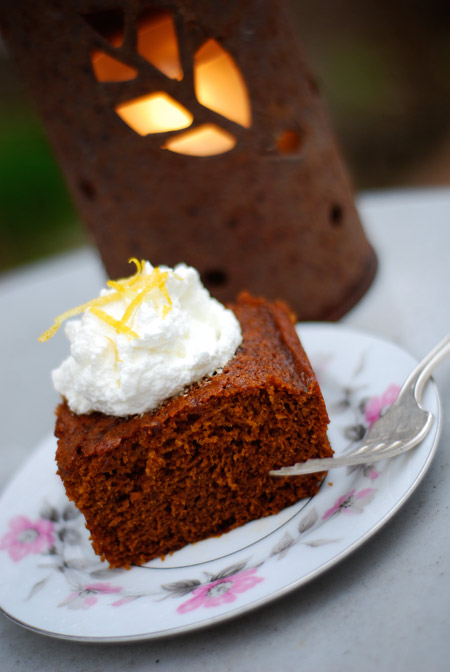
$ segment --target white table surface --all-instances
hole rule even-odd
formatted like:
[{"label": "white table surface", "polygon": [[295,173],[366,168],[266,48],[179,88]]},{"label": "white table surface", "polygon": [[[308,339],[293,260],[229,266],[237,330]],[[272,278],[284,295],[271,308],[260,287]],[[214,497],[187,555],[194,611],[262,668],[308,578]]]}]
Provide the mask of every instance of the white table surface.
[{"label": "white table surface", "polygon": [[[443,429],[436,457],[423,482],[395,517],[361,548],[313,582],[257,611],[205,631],[169,639],[125,645],[87,645],[47,638],[19,627],[4,616],[0,616],[0,668],[1,672],[42,670],[53,672],[166,670],[267,670],[370,671],[447,672],[450,668],[450,360],[441,365],[435,376],[443,407]],[[378,275],[367,295],[342,321],[388,338],[420,358],[450,330],[450,189],[386,192],[361,195],[358,201],[366,232],[377,252],[379,263]],[[67,344],[62,333],[43,346],[36,337],[50,325],[55,315],[96,295],[105,277],[95,250],[84,249],[0,276],[0,371],[2,386],[0,412],[0,490],[22,465],[40,440],[53,430],[53,410],[58,400],[48,373],[67,355]]]}]

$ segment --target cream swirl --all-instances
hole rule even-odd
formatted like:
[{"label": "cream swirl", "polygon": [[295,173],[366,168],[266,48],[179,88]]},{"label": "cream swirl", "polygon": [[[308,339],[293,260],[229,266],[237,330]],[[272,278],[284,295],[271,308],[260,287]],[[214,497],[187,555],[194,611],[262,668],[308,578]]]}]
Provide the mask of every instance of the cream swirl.
[{"label": "cream swirl", "polygon": [[153,268],[149,262],[137,262],[138,268],[136,275],[124,280],[108,283],[108,288],[102,291],[99,298],[79,308],[85,309],[81,319],[68,322],[65,329],[70,345],[70,356],[51,374],[57,391],[66,398],[72,411],[78,414],[96,411],[115,416],[138,414],[157,408],[161,402],[183,391],[186,387],[223,368],[234,355],[242,339],[239,323],[233,312],[211,297],[200,281],[199,274],[194,268],[179,263],[173,270],[167,267]]}]

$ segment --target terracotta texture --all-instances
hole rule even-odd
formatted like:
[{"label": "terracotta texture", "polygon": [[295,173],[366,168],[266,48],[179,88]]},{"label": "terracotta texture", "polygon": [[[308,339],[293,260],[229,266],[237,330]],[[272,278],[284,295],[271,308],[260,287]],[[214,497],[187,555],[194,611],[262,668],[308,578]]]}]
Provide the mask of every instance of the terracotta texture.
[{"label": "terracotta texture", "polygon": [[[368,243],[355,210],[351,185],[334,141],[316,87],[302,53],[285,4],[277,0],[217,3],[213,0],[149,1],[25,0],[17,4],[1,0],[0,24],[7,44],[35,100],[77,206],[98,247],[110,277],[128,275],[128,258],[134,256],[151,259],[152,263],[173,265],[182,260],[197,267],[211,292],[222,301],[232,300],[242,288],[271,299],[286,299],[301,319],[337,319],[363,295],[374,276],[376,264],[374,252]],[[196,157],[177,154],[160,147],[173,133],[140,136],[125,123],[114,110],[118,104],[157,91],[165,91],[194,115],[193,126],[211,122],[230,132],[237,142],[233,150],[216,156]],[[247,128],[201,105],[195,97],[193,63],[197,50],[212,38],[233,58],[247,86],[251,108],[251,125]],[[176,31],[183,74],[181,81],[169,78],[136,51],[136,30],[142,11],[169,8]],[[99,49],[134,69],[137,75],[126,82],[98,82],[91,61],[92,49]],[[122,46],[113,47],[107,29],[122,32]]]}]

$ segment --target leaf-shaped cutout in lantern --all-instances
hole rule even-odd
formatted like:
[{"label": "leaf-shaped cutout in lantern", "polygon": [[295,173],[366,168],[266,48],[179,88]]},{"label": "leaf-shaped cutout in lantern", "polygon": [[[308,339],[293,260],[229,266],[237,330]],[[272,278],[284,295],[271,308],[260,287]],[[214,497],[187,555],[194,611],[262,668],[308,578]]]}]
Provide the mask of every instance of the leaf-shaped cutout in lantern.
[{"label": "leaf-shaped cutout in lantern", "polygon": [[162,148],[176,153],[193,156],[210,156],[223,153],[232,150],[236,144],[236,138],[227,131],[213,124],[204,124],[191,130],[186,131],[170,138],[162,145]]},{"label": "leaf-shaped cutout in lantern", "polygon": [[[161,148],[172,152],[189,156],[208,157],[231,151],[237,145],[237,137],[231,130],[222,128],[218,116],[246,128],[250,127],[252,122],[250,101],[247,86],[238,65],[228,51],[213,38],[207,40],[192,56],[193,80],[196,99],[204,107],[202,123],[194,125],[194,114],[159,86],[157,91],[121,102],[115,106],[115,112],[132,130],[142,136],[183,131],[161,141]],[[166,77],[179,82],[171,91],[188,91],[187,100],[191,94],[191,80],[185,82],[175,22],[172,13],[167,10],[146,10],[140,13],[135,26],[136,41],[134,45],[138,56],[144,59]],[[130,53],[130,44],[117,49],[117,55],[99,47],[91,52],[92,63],[96,79],[101,82],[122,82],[137,78],[141,70],[145,71],[145,64]],[[112,36],[111,30],[117,30],[117,21],[109,21],[99,29],[101,15],[95,15],[95,27],[103,36],[109,35],[111,45],[119,47],[124,35],[124,28]],[[211,121],[207,121],[207,109],[210,113]]]},{"label": "leaf-shaped cutout in lantern", "polygon": [[251,107],[247,88],[242,75],[236,63],[229,53],[213,39],[208,39],[196,53],[194,57],[194,82],[196,97],[201,104],[226,118],[247,128],[251,126]]},{"label": "leaf-shaped cutout in lantern", "polygon": [[183,78],[183,71],[180,60],[176,33],[173,19],[170,12],[161,11],[161,12],[142,13],[138,21],[137,34],[137,50],[139,54],[169,78],[181,81]]},{"label": "leaf-shaped cutout in lantern", "polygon": [[159,91],[154,93],[136,98],[120,104],[116,106],[115,110],[125,123],[137,133],[143,136],[150,134],[167,132],[187,128],[192,124],[193,116],[188,110],[165,92]]},{"label": "leaf-shaped cutout in lantern", "polygon": [[137,70],[106,53],[100,50],[93,50],[91,53],[91,61],[96,79],[100,82],[119,82],[133,80],[137,75]]}]

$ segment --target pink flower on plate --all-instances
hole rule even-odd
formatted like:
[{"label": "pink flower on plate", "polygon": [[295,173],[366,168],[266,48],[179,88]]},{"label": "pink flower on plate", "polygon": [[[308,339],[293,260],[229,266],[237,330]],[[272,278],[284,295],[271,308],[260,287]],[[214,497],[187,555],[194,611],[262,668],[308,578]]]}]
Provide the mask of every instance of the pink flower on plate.
[{"label": "pink flower on plate", "polygon": [[115,587],[108,583],[96,582],[98,583],[87,584],[83,586],[78,590],[72,593],[57,606],[66,606],[71,609],[88,609],[98,602],[98,596],[118,593],[122,591],[122,587]]},{"label": "pink flower on plate", "polygon": [[112,604],[113,607],[118,607],[129,603],[133,601],[134,601],[140,597],[140,595],[127,595],[129,596],[125,596],[114,602]]},{"label": "pink flower on plate", "polygon": [[201,607],[215,607],[225,603],[229,603],[235,601],[238,595],[250,589],[265,579],[255,576],[258,568],[251,568],[227,577],[221,578],[204,585],[199,586],[192,591],[194,597],[180,605],[176,610],[180,613],[186,613]]},{"label": "pink flower on plate", "polygon": [[369,465],[368,467],[363,470],[366,477],[373,481],[377,479],[379,477],[380,473],[373,466]]},{"label": "pink flower on plate", "polygon": [[7,550],[12,560],[16,562],[21,560],[30,553],[36,554],[44,552],[51,548],[54,542],[53,532],[54,528],[54,524],[50,521],[45,519],[39,519],[33,522],[24,516],[17,516],[9,522],[10,531],[5,534],[0,541],[0,550]]},{"label": "pink flower on plate", "polygon": [[370,399],[366,405],[365,410],[365,419],[369,427],[373,425],[375,421],[379,419],[387,407],[391,406],[397,398],[400,389],[399,385],[391,384],[385,391],[381,397],[376,396]]},{"label": "pink flower on plate", "polygon": [[325,519],[342,512],[347,513],[360,513],[364,510],[364,505],[369,503],[374,497],[377,489],[370,488],[366,488],[358,492],[354,489],[338,498],[333,506],[325,512],[322,518]]}]

